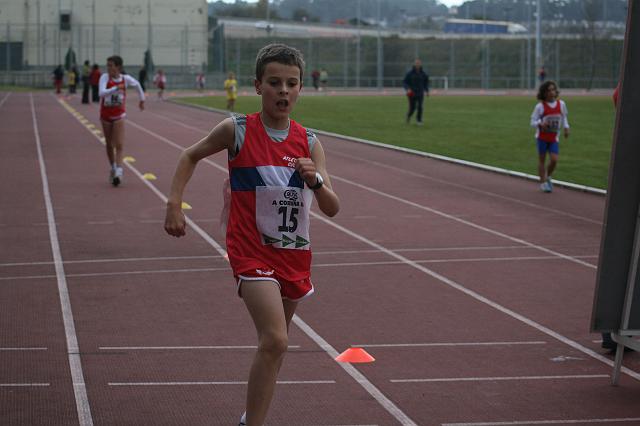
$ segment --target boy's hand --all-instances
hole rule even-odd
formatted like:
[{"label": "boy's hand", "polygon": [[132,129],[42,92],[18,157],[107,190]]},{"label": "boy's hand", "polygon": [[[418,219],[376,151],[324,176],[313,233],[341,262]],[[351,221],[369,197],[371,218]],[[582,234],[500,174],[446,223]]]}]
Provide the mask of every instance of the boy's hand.
[{"label": "boy's hand", "polygon": [[124,82],[120,82],[122,83],[117,84],[118,89],[121,90],[125,90],[126,87]]},{"label": "boy's hand", "polygon": [[564,128],[564,135],[565,139],[569,137],[570,132],[569,128]]},{"label": "boy's hand", "polygon": [[140,101],[139,104],[139,108],[142,112],[145,108],[144,107],[145,103],[144,101]]},{"label": "boy's hand", "polygon": [[176,237],[180,237],[186,235],[186,223],[184,215],[180,207],[173,206],[168,204],[167,206],[164,229],[168,234]]},{"label": "boy's hand", "polygon": [[296,162],[296,169],[306,183],[309,187],[313,186],[317,183],[316,172],[317,171],[314,162],[309,158],[298,158]]}]

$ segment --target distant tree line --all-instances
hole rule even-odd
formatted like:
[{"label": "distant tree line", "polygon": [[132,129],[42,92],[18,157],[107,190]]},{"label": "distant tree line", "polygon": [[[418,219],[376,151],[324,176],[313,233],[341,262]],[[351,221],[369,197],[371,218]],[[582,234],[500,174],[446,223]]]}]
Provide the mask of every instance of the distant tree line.
[{"label": "distant tree line", "polygon": [[[271,0],[268,5],[266,0],[250,3],[244,0],[237,0],[233,3],[227,3],[220,0],[209,3],[209,14],[216,16],[221,16],[266,19],[268,6],[270,19],[330,23],[357,24],[359,2],[361,25],[377,24],[379,2],[381,20],[387,25],[392,26],[417,27],[425,29],[434,28],[448,18],[500,20],[516,22],[526,24],[535,20],[536,0],[470,0],[455,8],[448,8],[436,0],[366,0]],[[564,22],[568,26],[587,21],[601,21],[625,23],[627,11],[627,0],[542,0],[542,19],[547,22]]]}]

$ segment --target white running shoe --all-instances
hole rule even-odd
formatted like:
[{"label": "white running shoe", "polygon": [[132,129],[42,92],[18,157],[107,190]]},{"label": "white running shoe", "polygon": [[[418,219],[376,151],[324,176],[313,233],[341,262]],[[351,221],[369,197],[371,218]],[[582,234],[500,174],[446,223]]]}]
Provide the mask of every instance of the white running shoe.
[{"label": "white running shoe", "polygon": [[122,167],[116,167],[114,171],[114,175],[112,180],[112,184],[113,186],[117,186],[122,183],[123,175],[123,171]]},{"label": "white running shoe", "polygon": [[549,187],[548,182],[545,182],[540,184],[540,190],[543,192],[547,193],[551,192],[551,188]]},{"label": "white running shoe", "polygon": [[113,185],[113,181],[115,176],[115,170],[113,169],[111,169],[109,173],[109,183]]},{"label": "white running shoe", "polygon": [[246,412],[244,412],[240,419],[239,426],[246,426]]},{"label": "white running shoe", "polygon": [[551,177],[548,177],[546,181],[548,188],[548,192],[552,192],[553,188],[553,185]]}]

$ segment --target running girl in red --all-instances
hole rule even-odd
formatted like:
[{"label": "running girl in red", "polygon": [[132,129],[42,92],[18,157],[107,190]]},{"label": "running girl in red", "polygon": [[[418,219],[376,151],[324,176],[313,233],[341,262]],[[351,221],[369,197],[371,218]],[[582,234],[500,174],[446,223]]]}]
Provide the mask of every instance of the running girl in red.
[{"label": "running girl in red", "polygon": [[[563,101],[558,99],[559,91],[555,82],[551,81],[547,81],[540,85],[539,91],[537,97],[539,101],[532,114],[530,123],[532,127],[536,128],[536,132],[535,136],[537,145],[538,155],[538,170],[540,181],[540,190],[544,192],[552,192],[553,188],[551,176],[556,167],[559,155],[559,134],[563,129],[565,138],[569,137],[569,128],[567,107]],[[549,153],[549,165],[545,168],[546,154]]]},{"label": "running girl in red", "polygon": [[118,186],[123,180],[123,169],[124,119],[126,115],[125,109],[126,103],[126,90],[128,86],[134,87],[138,90],[140,110],[144,110],[145,96],[140,84],[136,79],[126,74],[121,74],[123,62],[121,56],[112,56],[107,59],[107,72],[100,77],[99,83],[100,109],[100,117],[104,134],[108,159],[110,164],[109,181],[114,186]]},{"label": "running girl in red", "polygon": [[237,290],[252,318],[258,334],[258,349],[249,374],[246,410],[239,423],[243,425],[258,426],[264,423],[273,394],[278,373],[288,346],[288,327],[299,301],[313,293],[310,277],[311,241],[309,234],[309,210],[314,197],[324,215],[333,216],[339,211],[339,200],[332,187],[325,165],[325,152],[314,134],[289,118],[301,90],[304,65],[301,52],[282,44],[271,44],[261,49],[256,60],[255,90],[262,98],[262,111],[245,116],[236,116],[225,119],[204,138],[183,152],[178,163],[167,204],[165,232],[177,237],[185,235],[185,220],[181,207],[184,189],[198,162],[205,157],[226,149],[228,154],[229,180],[231,198],[226,237],[228,256],[237,284]]}]

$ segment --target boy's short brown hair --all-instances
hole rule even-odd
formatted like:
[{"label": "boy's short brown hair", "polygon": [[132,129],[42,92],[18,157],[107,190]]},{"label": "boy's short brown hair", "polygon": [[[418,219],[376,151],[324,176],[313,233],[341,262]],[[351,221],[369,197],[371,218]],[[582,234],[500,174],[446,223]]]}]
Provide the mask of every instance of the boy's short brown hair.
[{"label": "boy's short brown hair", "polygon": [[107,62],[113,62],[113,64],[117,67],[122,67],[123,63],[123,58],[117,55],[114,55],[107,58]]},{"label": "boy's short brown hair", "polygon": [[302,80],[305,65],[302,54],[299,50],[281,43],[273,43],[261,48],[256,57],[256,79],[261,81],[267,64],[271,62],[276,62],[285,65],[297,66],[300,71],[300,79]]}]

